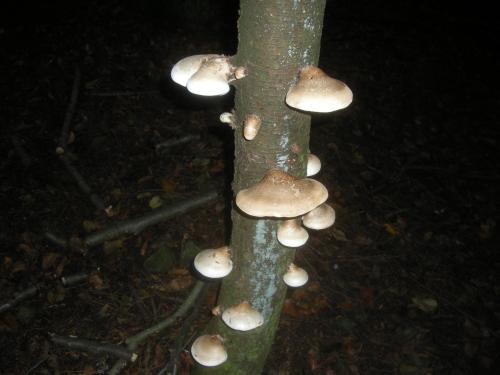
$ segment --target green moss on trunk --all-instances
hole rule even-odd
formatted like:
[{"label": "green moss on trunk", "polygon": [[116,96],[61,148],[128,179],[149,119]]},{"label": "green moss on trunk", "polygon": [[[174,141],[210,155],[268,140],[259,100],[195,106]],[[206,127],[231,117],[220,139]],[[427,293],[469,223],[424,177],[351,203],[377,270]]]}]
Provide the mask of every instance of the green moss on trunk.
[{"label": "green moss on trunk", "polygon": [[[247,67],[249,73],[247,77],[237,82],[235,114],[237,128],[235,132],[235,169],[233,188],[235,193],[258,182],[269,169],[280,169],[298,177],[305,177],[307,155],[309,147],[310,116],[290,109],[285,104],[285,96],[301,67],[312,64],[317,65],[319,53],[325,0],[242,0],[239,24],[239,47],[234,63]],[[240,332],[229,329],[217,318],[212,319],[205,332],[219,334],[224,338],[229,360],[222,365],[214,368],[197,367],[195,373],[243,375],[260,374],[273,341],[286,291],[282,276],[294,256],[294,251],[279,244],[275,235],[280,220],[250,218],[233,209],[232,217],[233,225],[230,245],[235,266],[233,272],[223,280],[218,303],[228,307],[247,300],[264,315],[265,321],[263,326],[249,332]],[[258,115],[262,121],[260,132],[254,140],[248,141],[243,138],[242,121],[248,113]]]}]

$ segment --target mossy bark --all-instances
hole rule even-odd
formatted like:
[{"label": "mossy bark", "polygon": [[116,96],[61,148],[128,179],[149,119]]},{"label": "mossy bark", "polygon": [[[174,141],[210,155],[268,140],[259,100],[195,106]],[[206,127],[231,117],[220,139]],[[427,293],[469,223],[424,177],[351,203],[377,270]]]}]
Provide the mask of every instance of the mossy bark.
[{"label": "mossy bark", "polygon": [[[285,97],[289,88],[295,81],[300,68],[307,65],[317,65],[319,55],[325,0],[242,0],[240,4],[239,35],[238,53],[233,60],[235,65],[247,67],[248,76],[236,82],[235,117],[237,127],[235,131],[235,167],[233,185],[234,193],[256,184],[269,169],[280,169],[300,178],[305,177],[307,156],[309,148],[310,115],[293,110],[285,105]],[[215,368],[197,367],[195,372],[202,374],[221,374],[242,375],[261,374],[276,331],[286,290],[282,277],[294,256],[294,250],[280,245],[275,234],[281,220],[252,218],[242,214],[235,208],[232,213],[232,230],[230,247],[234,264],[233,272],[223,280],[217,304],[228,307],[247,299],[252,306],[263,314],[265,321],[264,325],[252,331],[242,332],[231,330],[218,318],[213,318],[204,332],[221,335],[224,339],[229,361]],[[256,114],[262,121],[261,129],[254,140],[248,141],[243,138],[243,121],[248,114]]]}]

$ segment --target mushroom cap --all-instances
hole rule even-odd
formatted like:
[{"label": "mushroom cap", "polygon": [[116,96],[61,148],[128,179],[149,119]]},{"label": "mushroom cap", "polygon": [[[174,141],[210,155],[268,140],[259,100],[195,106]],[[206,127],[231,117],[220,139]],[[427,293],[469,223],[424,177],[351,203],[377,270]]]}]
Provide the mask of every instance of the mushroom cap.
[{"label": "mushroom cap", "polygon": [[321,162],[319,158],[315,155],[311,153],[308,154],[307,171],[306,173],[307,177],[308,177],[312,176],[318,173],[321,169]]},{"label": "mushroom cap", "polygon": [[201,66],[204,61],[210,58],[216,57],[220,57],[222,55],[210,54],[200,54],[186,57],[177,62],[173,67],[170,74],[173,81],[182,86],[186,86],[188,81],[198,70]]},{"label": "mushroom cap", "polygon": [[243,135],[246,140],[252,140],[255,138],[259,131],[261,126],[261,120],[259,116],[252,114],[246,116],[244,123]]},{"label": "mushroom cap", "polygon": [[336,216],[335,211],[329,204],[323,203],[302,217],[303,225],[308,228],[318,230],[325,229],[333,225],[335,221]]},{"label": "mushroom cap", "polygon": [[230,87],[228,83],[231,73],[231,69],[232,67],[227,57],[213,57],[203,61],[200,67],[189,79],[186,86],[189,92],[199,95],[210,96],[223,95],[230,91]]},{"label": "mushroom cap", "polygon": [[277,231],[277,236],[278,240],[282,245],[290,247],[299,247],[303,245],[308,241],[309,235],[307,231],[298,223],[296,219],[289,219],[291,220],[286,220],[282,223]]},{"label": "mushroom cap", "polygon": [[224,311],[222,315],[222,320],[231,328],[235,330],[244,331],[251,330],[262,325],[264,321],[264,319],[261,313],[254,309],[252,307],[248,301],[243,301],[243,302]]},{"label": "mushroom cap", "polygon": [[211,367],[219,365],[227,360],[227,353],[224,347],[222,337],[218,335],[202,335],[196,339],[193,343],[191,347],[191,353],[193,357],[196,361],[202,365]]},{"label": "mushroom cap", "polygon": [[353,101],[353,93],[345,83],[330,77],[320,69],[314,66],[307,66],[301,69],[298,80],[289,90],[286,97],[286,103],[290,106],[304,111],[315,112],[330,112],[345,108]]},{"label": "mushroom cap", "polygon": [[227,276],[231,271],[233,267],[233,263],[230,257],[229,247],[225,246],[217,249],[206,249],[197,254],[194,260],[194,267],[204,276],[210,278],[221,278]]},{"label": "mushroom cap", "polygon": [[308,280],[308,274],[304,269],[299,267],[292,263],[289,266],[288,271],[284,274],[283,279],[286,284],[291,287],[298,287],[302,286],[306,284]]},{"label": "mushroom cap", "polygon": [[328,191],[321,183],[312,179],[298,179],[282,171],[276,170],[270,170],[265,175],[260,182],[250,188],[239,191],[236,197],[236,204],[241,210],[249,215],[257,217],[296,217],[304,214],[326,201],[328,197]]}]

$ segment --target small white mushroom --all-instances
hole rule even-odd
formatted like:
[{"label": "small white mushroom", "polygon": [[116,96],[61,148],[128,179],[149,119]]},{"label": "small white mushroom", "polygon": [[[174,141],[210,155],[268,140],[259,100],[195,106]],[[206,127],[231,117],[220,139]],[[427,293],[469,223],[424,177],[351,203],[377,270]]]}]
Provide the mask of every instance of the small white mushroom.
[{"label": "small white mushroom", "polygon": [[323,203],[302,217],[303,225],[308,228],[318,230],[325,229],[333,225],[335,221],[336,216],[335,211],[329,204]]},{"label": "small white mushroom", "polygon": [[282,245],[290,247],[299,247],[303,245],[308,241],[309,235],[307,231],[300,225],[296,219],[290,219],[282,222],[277,232],[277,236],[278,240]]},{"label": "small white mushroom", "polygon": [[229,124],[232,128],[234,125],[234,116],[232,113],[228,112],[223,112],[220,116],[219,118],[222,123],[224,123]]},{"label": "small white mushroom", "polygon": [[246,116],[244,123],[243,135],[246,140],[253,140],[257,135],[260,129],[261,125],[261,121],[259,117],[259,116],[252,114]]},{"label": "small white mushroom", "polygon": [[254,309],[252,307],[248,301],[243,301],[243,302],[224,311],[222,315],[222,320],[231,328],[235,330],[244,331],[251,330],[258,327],[262,325],[264,321],[264,319],[261,313]]},{"label": "small white mushroom", "polygon": [[321,162],[319,158],[315,155],[311,153],[308,154],[307,169],[307,173],[306,171],[307,177],[308,177],[312,176],[318,173],[321,169]]},{"label": "small white mushroom", "polygon": [[241,67],[237,67],[234,71],[234,78],[237,79],[241,79],[247,76],[247,70],[245,67],[239,66]]},{"label": "small white mushroom", "polygon": [[233,267],[233,263],[230,256],[230,252],[229,247],[225,246],[217,249],[206,249],[197,254],[194,260],[194,267],[204,276],[210,278],[221,278],[227,276],[231,271]]},{"label": "small white mushroom", "polygon": [[286,284],[291,287],[298,287],[302,286],[306,284],[308,280],[308,274],[304,269],[299,267],[292,263],[289,266],[288,271],[284,274],[283,279]]},{"label": "small white mushroom", "polygon": [[223,344],[223,340],[221,336],[217,335],[202,335],[196,339],[193,343],[191,347],[191,353],[193,357],[196,361],[202,365],[210,367],[217,366],[225,362],[228,356]]}]

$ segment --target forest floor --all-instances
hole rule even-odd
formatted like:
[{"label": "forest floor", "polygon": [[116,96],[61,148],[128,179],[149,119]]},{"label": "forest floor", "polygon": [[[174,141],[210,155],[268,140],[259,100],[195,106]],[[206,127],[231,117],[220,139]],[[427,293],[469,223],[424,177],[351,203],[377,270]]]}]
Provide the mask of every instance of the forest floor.
[{"label": "forest floor", "polygon": [[[232,109],[232,97],[202,99],[193,97],[167,79],[170,67],[182,57],[199,53],[235,53],[236,43],[236,14],[209,27],[184,15],[193,27],[159,27],[160,10],[106,1],[35,9],[36,22],[18,10],[0,31],[4,49],[0,69],[2,108],[0,183],[2,215],[0,222],[0,306],[20,292],[36,286],[33,296],[0,313],[0,374],[105,374],[116,359],[106,354],[93,354],[52,344],[49,333],[117,344],[177,310],[196,282],[188,264],[196,248],[222,247],[228,238],[228,199],[223,197],[133,235],[121,235],[84,251],[64,249],[44,237],[47,231],[62,238],[83,238],[124,220],[135,218],[213,189],[224,192],[231,181],[232,133],[217,120],[220,113]],[[499,158],[498,99],[489,80],[496,68],[495,34],[487,21],[468,27],[476,18],[457,9],[443,16],[438,4],[411,6],[389,1],[384,9],[364,1],[328,3],[320,66],[349,84],[356,96],[350,108],[333,114],[313,116],[310,150],[322,160],[323,170],[315,177],[328,187],[338,220],[332,228],[312,233],[309,242],[297,252],[297,262],[310,272],[310,284],[288,293],[275,343],[266,366],[265,374],[402,374],[498,374],[500,323],[500,263],[498,247]],[[158,374],[165,367],[181,328],[181,321],[138,347],[139,359],[122,373],[126,374]],[[81,70],[78,99],[65,154],[109,209],[99,211],[77,186],[56,153],[77,67]],[[184,347],[209,318],[218,288],[212,284],[185,338]],[[187,1],[193,8],[191,14],[227,14],[216,6],[209,12],[197,1]],[[64,288],[61,277],[84,274],[89,277]],[[191,358],[181,351],[179,374],[188,374]],[[190,142],[162,148],[161,143],[191,135]]]}]

